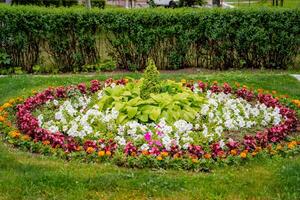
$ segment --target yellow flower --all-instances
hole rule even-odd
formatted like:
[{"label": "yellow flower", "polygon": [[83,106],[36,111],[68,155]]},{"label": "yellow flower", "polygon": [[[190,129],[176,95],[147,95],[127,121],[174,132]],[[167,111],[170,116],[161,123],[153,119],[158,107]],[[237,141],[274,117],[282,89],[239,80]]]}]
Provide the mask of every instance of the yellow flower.
[{"label": "yellow flower", "polygon": [[164,158],[161,156],[157,156],[157,158],[156,159],[160,161]]},{"label": "yellow flower", "polygon": [[194,158],[195,159],[192,159],[193,164],[194,163],[198,163],[199,162],[198,159]]},{"label": "yellow flower", "polygon": [[252,154],[251,154],[253,157],[257,155],[257,152],[252,152]]},{"label": "yellow flower", "polygon": [[14,104],[15,102],[15,100],[14,99],[10,99],[8,102],[11,104]]},{"label": "yellow flower", "polygon": [[12,131],[8,134],[13,138],[19,138],[21,134],[19,133],[21,132],[14,130],[16,131]]},{"label": "yellow flower", "polygon": [[167,157],[168,156],[168,152],[161,152],[161,154],[163,157]]},{"label": "yellow flower", "polygon": [[8,103],[3,104],[2,108],[3,107],[5,109],[12,106],[11,104],[7,102]]},{"label": "yellow flower", "polygon": [[30,140],[30,136],[26,135],[22,135],[24,136],[21,138],[23,141],[29,141]]},{"label": "yellow flower", "polygon": [[99,151],[98,154],[99,157],[101,157],[105,155],[105,151]]},{"label": "yellow flower", "polygon": [[186,79],[181,79],[181,83],[186,83]]},{"label": "yellow flower", "polygon": [[244,159],[245,158],[247,157],[247,154],[244,150],[241,154],[240,152],[240,157]]},{"label": "yellow flower", "polygon": [[86,150],[86,152],[89,154],[91,154],[96,150],[92,147],[88,147]]},{"label": "yellow flower", "polygon": [[260,147],[256,147],[255,150],[255,152],[258,152],[262,150],[262,148]]},{"label": "yellow flower", "polygon": [[288,147],[289,149],[293,149],[297,146],[297,142],[296,141],[292,141],[288,143]]},{"label": "yellow flower", "polygon": [[240,83],[236,82],[235,81],[235,85],[238,87],[240,87]]},{"label": "yellow flower", "polygon": [[17,100],[18,101],[23,101],[23,98],[22,97],[18,97]]},{"label": "yellow flower", "polygon": [[281,144],[279,144],[276,146],[276,150],[282,150],[282,148],[283,148]]}]

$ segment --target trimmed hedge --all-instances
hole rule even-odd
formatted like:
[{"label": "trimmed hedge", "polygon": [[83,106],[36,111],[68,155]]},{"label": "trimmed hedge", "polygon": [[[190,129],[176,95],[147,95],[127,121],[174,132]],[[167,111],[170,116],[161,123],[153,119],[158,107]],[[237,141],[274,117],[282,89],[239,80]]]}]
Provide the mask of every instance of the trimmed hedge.
[{"label": "trimmed hedge", "polygon": [[284,68],[293,63],[300,49],[300,9],[294,9],[189,9],[134,9],[130,10],[120,9],[95,9],[88,11],[78,8],[58,8],[50,9],[26,6],[13,7],[0,5],[0,53],[9,55],[11,66],[19,66],[31,73],[35,64],[42,64],[50,60],[62,72],[77,70],[82,70],[82,66],[99,62],[101,54],[110,56],[116,61],[119,68],[132,69],[144,69],[148,58],[152,57],[159,69],[176,69],[190,66],[217,69],[240,68]]},{"label": "trimmed hedge", "polygon": [[58,7],[59,6],[63,6],[68,7],[78,5],[78,0],[12,0],[12,5],[30,5],[47,6],[54,6]]}]

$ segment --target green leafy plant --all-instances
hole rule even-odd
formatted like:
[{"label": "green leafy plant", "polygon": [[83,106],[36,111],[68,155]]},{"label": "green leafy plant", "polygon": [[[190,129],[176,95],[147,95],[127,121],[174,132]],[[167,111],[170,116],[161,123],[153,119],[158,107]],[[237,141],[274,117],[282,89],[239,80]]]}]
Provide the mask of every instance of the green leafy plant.
[{"label": "green leafy plant", "polygon": [[194,120],[197,112],[202,104],[206,101],[205,98],[197,94],[195,94],[191,91],[184,88],[178,83],[172,81],[168,81],[162,85],[162,93],[150,93],[148,99],[143,99],[141,98],[143,83],[144,82],[140,81],[138,82],[134,82],[128,83],[125,87],[119,86],[104,89],[104,95],[101,99],[98,104],[100,110],[104,111],[109,108],[114,108],[119,111],[118,123],[125,123],[131,120],[136,120],[142,122],[147,122],[151,121],[156,122],[162,118],[171,123],[182,118],[188,121]]},{"label": "green leafy plant", "polygon": [[159,72],[156,67],[154,62],[152,59],[148,59],[148,65],[144,72],[143,77],[143,79],[141,89],[141,93],[140,95],[142,99],[146,99],[149,98],[150,94],[153,93],[153,94],[161,92],[160,91],[160,89]]}]

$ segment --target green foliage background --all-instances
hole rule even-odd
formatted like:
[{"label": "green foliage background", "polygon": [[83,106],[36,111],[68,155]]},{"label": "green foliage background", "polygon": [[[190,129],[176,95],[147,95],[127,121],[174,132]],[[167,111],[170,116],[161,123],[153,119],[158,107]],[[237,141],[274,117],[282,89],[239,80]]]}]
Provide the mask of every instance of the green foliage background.
[{"label": "green foliage background", "polygon": [[7,55],[10,61],[9,65],[0,64],[2,68],[8,66],[19,67],[28,72],[33,72],[33,66],[38,64],[55,66],[60,72],[75,71],[81,71],[84,65],[97,63],[101,59],[111,57],[116,61],[118,68],[133,70],[145,69],[148,57],[153,57],[158,69],[177,69],[187,67],[201,67],[213,69],[244,68],[285,68],[292,64],[299,53],[300,45],[300,9],[292,9],[216,9],[133,9],[129,10],[121,9],[94,9],[90,11],[79,8],[45,8],[26,6],[10,6],[0,5],[0,52]]}]

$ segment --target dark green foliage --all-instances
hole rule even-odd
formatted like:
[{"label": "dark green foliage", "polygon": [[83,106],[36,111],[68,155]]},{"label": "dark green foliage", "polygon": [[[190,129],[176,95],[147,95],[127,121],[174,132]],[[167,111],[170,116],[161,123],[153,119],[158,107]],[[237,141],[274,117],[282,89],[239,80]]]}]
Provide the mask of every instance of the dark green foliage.
[{"label": "dark green foliage", "polygon": [[57,6],[55,7],[63,6],[68,7],[76,5],[78,5],[78,1],[76,0],[12,0],[12,5],[30,5],[47,6]]},{"label": "dark green foliage", "polygon": [[153,58],[158,69],[177,69],[187,67],[201,67],[213,69],[246,68],[285,68],[293,64],[300,48],[300,9],[232,9],[228,10],[214,9],[141,9],[132,10],[118,9],[108,9],[102,10],[95,8],[90,11],[80,8],[56,8],[50,9],[39,7],[15,7],[0,5],[0,52],[5,53],[9,57],[11,67],[20,66],[25,72],[33,72],[32,67],[38,64],[42,66],[53,65],[61,72],[74,71],[82,71],[84,65],[90,65],[100,62],[100,52],[105,52],[104,56],[108,55],[117,63],[117,67],[121,69],[138,70],[145,69],[148,57]]},{"label": "dark green foliage", "polygon": [[106,2],[105,0],[91,0],[92,7],[97,7],[103,9],[105,8]]},{"label": "dark green foliage", "polygon": [[179,7],[191,7],[195,5],[199,5],[201,6],[205,4],[207,2],[204,0],[180,0],[179,3]]},{"label": "dark green foliage", "polygon": [[152,59],[148,59],[148,62],[147,67],[143,75],[143,82],[141,88],[141,95],[140,93],[141,98],[146,99],[148,98],[151,93],[159,93],[160,91],[160,90],[159,71],[157,69],[153,60]]}]

